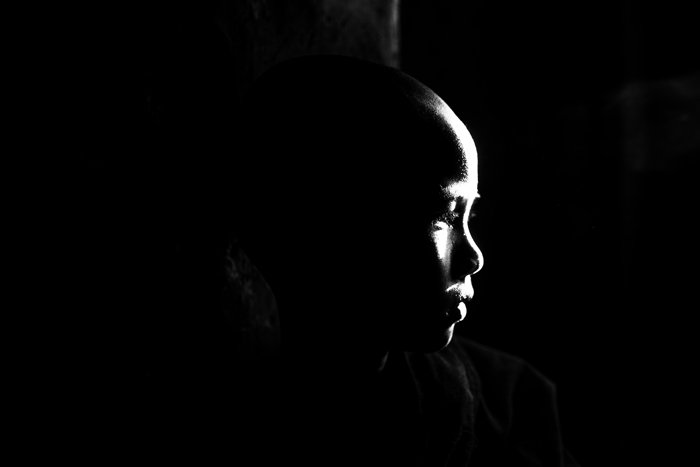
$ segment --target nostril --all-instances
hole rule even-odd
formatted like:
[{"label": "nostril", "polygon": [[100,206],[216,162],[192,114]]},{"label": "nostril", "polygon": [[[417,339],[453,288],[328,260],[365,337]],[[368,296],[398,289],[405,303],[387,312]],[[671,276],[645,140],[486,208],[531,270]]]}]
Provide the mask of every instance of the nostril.
[{"label": "nostril", "polygon": [[455,245],[451,253],[451,267],[452,277],[457,280],[464,280],[468,276],[478,273],[483,268],[483,256],[479,248],[468,237]]},{"label": "nostril", "polygon": [[461,261],[457,264],[454,264],[453,275],[456,280],[463,281],[469,276],[476,274],[482,267],[482,261],[478,258],[466,258],[465,260]]},{"label": "nostril", "polygon": [[473,258],[469,260],[469,269],[467,273],[467,275],[473,275],[477,273],[481,270],[482,266],[482,262],[480,258]]}]

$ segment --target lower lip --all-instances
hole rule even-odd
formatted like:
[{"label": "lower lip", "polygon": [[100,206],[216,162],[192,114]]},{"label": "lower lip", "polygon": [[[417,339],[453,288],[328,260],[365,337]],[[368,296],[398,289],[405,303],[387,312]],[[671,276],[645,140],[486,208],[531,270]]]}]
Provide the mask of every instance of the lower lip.
[{"label": "lower lip", "polygon": [[457,307],[457,309],[459,313],[459,321],[461,321],[466,317],[467,311],[466,305],[462,302],[460,302]]},{"label": "lower lip", "polygon": [[461,321],[466,317],[467,311],[466,305],[462,301],[455,307],[453,307],[447,312],[446,319],[451,325],[455,324]]}]

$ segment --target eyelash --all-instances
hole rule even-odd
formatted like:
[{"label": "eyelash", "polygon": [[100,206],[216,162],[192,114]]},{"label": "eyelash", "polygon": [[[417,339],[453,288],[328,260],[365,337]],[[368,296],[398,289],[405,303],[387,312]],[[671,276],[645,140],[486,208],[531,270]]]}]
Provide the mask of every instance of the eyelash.
[{"label": "eyelash", "polygon": [[459,216],[457,212],[453,211],[445,211],[438,219],[438,221],[441,221],[447,223],[451,225],[455,223],[458,220]]},{"label": "eyelash", "polygon": [[[449,210],[451,211],[446,211],[441,214],[436,220],[436,222],[443,222],[453,227],[458,220],[459,220],[460,216],[457,211]],[[472,221],[478,216],[474,209],[469,212],[467,222]]]}]

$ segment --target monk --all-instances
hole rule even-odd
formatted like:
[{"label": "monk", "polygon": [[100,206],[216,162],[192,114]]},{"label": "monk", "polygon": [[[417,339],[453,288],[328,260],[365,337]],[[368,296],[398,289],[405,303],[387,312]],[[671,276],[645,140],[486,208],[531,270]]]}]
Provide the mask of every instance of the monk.
[{"label": "monk", "polygon": [[466,126],[442,99],[424,84],[396,69],[345,57],[315,56],[287,61],[260,77],[249,97],[246,113],[246,143],[232,178],[242,222],[237,228],[241,246],[268,282],[278,304],[281,342],[278,363],[259,363],[275,366],[274,377],[247,380],[258,406],[266,406],[264,452],[258,452],[260,465],[369,465],[426,466],[575,466],[561,441],[554,385],[524,361],[456,335],[454,327],[468,325],[469,304],[475,293],[471,278],[484,266],[484,258],[469,229],[479,196],[477,148]]}]

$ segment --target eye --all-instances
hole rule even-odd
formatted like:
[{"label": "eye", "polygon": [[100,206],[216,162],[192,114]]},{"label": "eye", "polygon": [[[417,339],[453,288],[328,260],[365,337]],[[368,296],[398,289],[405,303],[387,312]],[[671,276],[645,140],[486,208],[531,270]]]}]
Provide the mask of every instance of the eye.
[{"label": "eye", "polygon": [[459,214],[455,211],[445,211],[438,219],[438,221],[441,221],[446,223],[453,224],[459,219]]},{"label": "eye", "polygon": [[439,228],[447,228],[455,226],[459,220],[460,214],[453,210],[448,210],[441,213],[435,220],[434,225]]},{"label": "eye", "polygon": [[433,228],[441,230],[450,229],[460,229],[464,227],[463,225],[468,205],[462,198],[456,199],[444,199],[440,207],[436,206],[436,209],[431,217],[431,224]]}]

